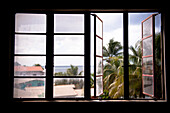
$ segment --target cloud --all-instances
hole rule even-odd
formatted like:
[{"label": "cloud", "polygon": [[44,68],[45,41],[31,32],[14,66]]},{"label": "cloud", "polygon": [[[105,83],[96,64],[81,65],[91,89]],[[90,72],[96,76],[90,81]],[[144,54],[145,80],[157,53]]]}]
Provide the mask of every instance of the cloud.
[{"label": "cloud", "polygon": [[46,39],[45,37],[47,36],[43,35],[16,35],[15,38],[15,54],[45,54],[46,52]]},{"label": "cloud", "polygon": [[104,37],[102,38],[104,38],[103,43],[104,47],[105,45],[106,47],[109,42],[111,38],[112,39],[113,37],[114,41],[117,41],[121,43],[122,46],[123,44],[123,28],[119,28],[110,32],[104,32]]},{"label": "cloud", "polygon": [[81,36],[77,35],[70,35],[72,36],[66,35],[58,35],[54,37],[54,54],[84,54],[84,36],[80,35]]},{"label": "cloud", "polygon": [[35,64],[40,64],[41,66],[45,66],[46,62],[46,60],[45,56],[15,56],[15,61],[13,62],[18,62],[19,64],[29,66],[33,66]]},{"label": "cloud", "polygon": [[103,28],[105,31],[106,32],[111,32],[116,29],[121,28],[123,25],[123,13],[96,13],[103,21]]},{"label": "cloud", "polygon": [[129,48],[132,44],[132,46],[136,46],[135,45],[137,41],[142,39],[141,29],[141,25],[130,25],[129,28]]},{"label": "cloud", "polygon": [[54,56],[54,66],[70,66],[71,64],[75,66],[84,66],[84,57],[82,56]]},{"label": "cloud", "polygon": [[129,24],[132,25],[137,25],[141,24],[141,22],[151,15],[156,13],[157,12],[153,13],[155,12],[151,13],[129,13]]},{"label": "cloud", "polygon": [[76,14],[78,15],[72,14],[55,14],[54,17],[54,29],[55,33],[83,33],[84,31],[84,16],[81,14]]},{"label": "cloud", "polygon": [[15,23],[16,27],[15,25],[15,31],[17,32],[32,33],[45,33],[46,31],[46,15],[44,14],[37,14],[39,15],[35,14],[21,14],[17,13],[15,16],[16,18]]}]

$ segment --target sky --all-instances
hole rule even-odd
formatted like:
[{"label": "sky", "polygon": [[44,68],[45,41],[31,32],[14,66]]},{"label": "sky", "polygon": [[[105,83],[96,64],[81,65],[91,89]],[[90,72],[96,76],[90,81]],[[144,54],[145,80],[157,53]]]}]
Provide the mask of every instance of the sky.
[{"label": "sky", "polygon": [[[119,41],[123,47],[123,13],[96,13],[103,21],[103,46],[107,46],[107,43],[108,45],[110,39],[114,38],[115,41]],[[45,54],[46,50],[46,36],[44,35],[28,35],[30,36],[22,35],[16,35],[15,38],[15,53],[18,54]],[[16,32],[25,33],[32,33],[36,32],[41,33],[45,33],[46,31],[46,16],[43,14],[36,15],[34,14],[24,15],[26,14],[16,14],[16,18],[15,23],[16,23],[15,30]],[[77,36],[74,35],[70,36],[62,36],[58,35],[60,36],[54,36],[54,53],[65,54],[71,54],[69,53],[78,54],[84,54],[84,37],[83,35]],[[76,31],[78,33],[83,33],[84,31],[84,17],[82,14],[74,15],[60,14],[58,14],[54,16],[54,32],[56,33],[60,32],[65,33],[67,32],[72,33]],[[141,40],[141,22],[153,13],[130,13],[129,16],[129,46],[135,46],[135,43],[139,40]],[[22,57],[18,58],[17,57],[17,61],[23,65],[32,65],[35,61],[36,63],[38,62],[34,59],[31,60],[29,57],[26,62]],[[156,31],[159,31],[158,26],[161,24],[156,24]],[[78,63],[79,62],[75,63],[78,65],[82,65],[82,62]],[[39,61],[40,64],[44,64],[44,61]],[[70,60],[66,60],[67,62]],[[93,46],[92,49],[94,49]],[[70,65],[69,62],[68,65]]]},{"label": "sky", "polygon": [[[119,41],[123,46],[123,14],[121,13],[96,13],[103,21],[104,38],[103,45],[106,46],[111,38],[114,38],[115,41]],[[141,39],[141,22],[152,14],[155,14],[153,13],[129,13],[129,22],[128,20],[129,27],[128,25],[129,29],[129,46],[134,46],[137,40]]]}]

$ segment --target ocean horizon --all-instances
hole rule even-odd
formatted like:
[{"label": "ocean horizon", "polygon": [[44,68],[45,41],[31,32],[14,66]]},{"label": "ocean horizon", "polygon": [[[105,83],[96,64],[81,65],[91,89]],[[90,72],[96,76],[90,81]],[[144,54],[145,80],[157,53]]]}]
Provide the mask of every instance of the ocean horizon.
[{"label": "ocean horizon", "polygon": [[[67,70],[68,69],[72,67],[70,66],[54,66],[55,70],[54,68],[55,73],[62,72],[66,72]],[[84,74],[84,66],[77,66],[78,68],[78,72],[79,74],[82,70]],[[91,73],[94,73],[94,66],[91,66]],[[44,68],[45,68],[45,66],[41,66]]]}]

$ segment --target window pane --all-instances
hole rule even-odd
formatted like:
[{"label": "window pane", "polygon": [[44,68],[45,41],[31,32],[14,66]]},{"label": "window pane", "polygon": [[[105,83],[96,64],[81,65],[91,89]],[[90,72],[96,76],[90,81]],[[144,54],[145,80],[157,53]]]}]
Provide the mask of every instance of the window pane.
[{"label": "window pane", "polygon": [[53,93],[54,91],[53,97],[56,98],[83,98],[84,96],[84,79],[82,78],[54,78],[54,84],[53,91],[54,89]]},{"label": "window pane", "polygon": [[[106,48],[100,51],[97,51],[98,47],[98,42],[96,39],[96,53],[104,51],[103,52],[103,63],[100,57],[96,57],[96,72],[95,72],[97,76],[102,75],[103,75],[103,90],[103,94],[98,97],[98,98],[107,99],[113,99],[123,98],[124,96],[124,88],[123,71],[124,71],[122,66],[123,64],[123,60],[122,62],[123,56],[123,54],[121,54],[123,51],[123,13],[96,13],[103,21],[103,47],[101,48]],[[102,25],[101,21],[96,18],[96,31],[98,36],[102,35],[100,31],[102,30]],[[93,90],[94,84],[93,86],[94,81],[93,72],[91,75],[91,96],[95,95],[94,94],[94,88]],[[98,88],[96,93],[98,93],[97,96],[102,90],[102,89],[98,87],[96,83],[96,86]],[[101,77],[97,77],[96,80],[96,82],[98,81],[100,85],[101,79]],[[91,48],[91,55],[94,55],[93,50],[95,48]],[[93,31],[91,33],[91,37],[94,38],[93,33]],[[93,64],[91,64],[91,70],[93,70]],[[94,56],[92,56],[91,61],[94,62],[93,60]],[[94,43],[93,39],[92,38],[91,42]],[[93,29],[93,25],[91,29],[93,30]],[[101,64],[103,64],[103,68],[102,66]],[[94,47],[93,44],[92,47]]]},{"label": "window pane", "polygon": [[152,45],[153,47],[152,42],[152,37],[150,37],[143,40],[143,56],[153,55],[152,54]]},{"label": "window pane", "polygon": [[45,57],[41,56],[15,56],[14,63],[14,76],[45,76],[46,71],[45,68],[46,61]]},{"label": "window pane", "polygon": [[153,86],[154,88],[153,83],[153,77],[147,76],[143,76],[143,83],[144,91],[142,91],[151,95],[153,95]]},{"label": "window pane", "polygon": [[14,98],[45,98],[45,79],[43,78],[14,78]]},{"label": "window pane", "polygon": [[84,54],[84,36],[80,35],[55,35],[54,38],[54,54]]},{"label": "window pane", "polygon": [[57,33],[84,33],[84,15],[82,14],[55,14],[54,17],[54,32]]},{"label": "window pane", "polygon": [[152,57],[145,57],[147,58],[143,58],[143,74],[150,75],[154,74],[153,73],[153,70]]},{"label": "window pane", "polygon": [[44,35],[15,35],[15,54],[45,54],[46,52],[46,36]]},{"label": "window pane", "polygon": [[15,30],[16,32],[25,33],[46,33],[46,15],[44,14],[16,14],[15,17]]},{"label": "window pane", "polygon": [[[142,80],[142,73],[143,69],[147,70],[147,65],[142,65],[142,56],[152,55],[152,37],[149,37],[147,36],[152,35],[152,31],[151,26],[152,24],[151,19],[147,20],[143,22],[143,37],[142,36],[142,21],[144,20],[154,13],[153,12],[151,13],[128,13],[128,31],[129,37],[128,35],[129,43],[129,81],[129,98],[138,99],[143,99],[144,97],[143,93]],[[147,37],[146,39],[142,40],[142,38],[144,38]]]},{"label": "window pane", "polygon": [[96,55],[102,56],[102,49],[103,51],[102,44],[102,40],[100,38],[96,37]]},{"label": "window pane", "polygon": [[152,17],[143,22],[143,38],[148,36],[151,35],[152,35]]},{"label": "window pane", "polygon": [[54,59],[54,76],[84,76],[84,57],[82,56],[55,56]]},{"label": "window pane", "polygon": [[103,30],[102,27],[102,23],[97,17],[96,19],[96,35],[101,36],[99,37],[103,38],[102,34]]},{"label": "window pane", "polygon": [[96,77],[96,96],[102,95],[100,94],[103,93],[103,76],[99,76],[101,77]]},{"label": "window pane", "polygon": [[102,65],[103,61],[102,63],[102,58],[98,57],[96,57],[96,75],[103,75],[103,70]]}]

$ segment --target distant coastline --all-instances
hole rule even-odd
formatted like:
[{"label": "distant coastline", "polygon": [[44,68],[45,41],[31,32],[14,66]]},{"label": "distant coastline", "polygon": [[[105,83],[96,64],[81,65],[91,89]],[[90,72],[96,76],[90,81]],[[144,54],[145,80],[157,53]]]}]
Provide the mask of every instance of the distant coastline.
[{"label": "distant coastline", "polygon": [[[70,66],[54,66],[55,70],[55,72],[66,72],[68,68],[72,67]],[[78,68],[78,73],[82,71],[84,72],[84,66],[77,66]],[[91,66],[91,73],[94,73],[94,66]],[[45,70],[45,66],[41,66],[44,68]]]}]

